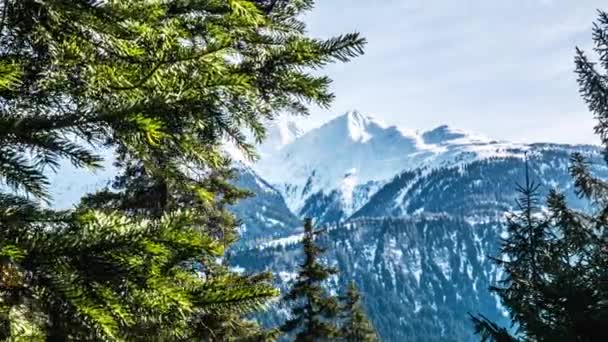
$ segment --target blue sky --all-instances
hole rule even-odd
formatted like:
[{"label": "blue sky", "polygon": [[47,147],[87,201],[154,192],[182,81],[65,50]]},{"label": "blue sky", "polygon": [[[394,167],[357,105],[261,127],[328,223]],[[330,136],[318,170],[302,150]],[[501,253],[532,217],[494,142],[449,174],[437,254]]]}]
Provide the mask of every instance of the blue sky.
[{"label": "blue sky", "polygon": [[305,125],[317,125],[350,109],[356,109],[364,113],[404,127],[423,130],[446,124],[498,139],[531,142],[545,141],[575,143],[597,143],[592,129],[594,121],[578,94],[573,62],[575,45],[592,52],[591,27],[599,7],[608,10],[606,1],[583,0],[321,0],[306,18],[311,35],[323,37],[354,30],[361,31],[369,40],[366,55],[348,64],[331,66],[325,70],[335,81],[333,88],[338,98],[330,110],[315,109]]}]

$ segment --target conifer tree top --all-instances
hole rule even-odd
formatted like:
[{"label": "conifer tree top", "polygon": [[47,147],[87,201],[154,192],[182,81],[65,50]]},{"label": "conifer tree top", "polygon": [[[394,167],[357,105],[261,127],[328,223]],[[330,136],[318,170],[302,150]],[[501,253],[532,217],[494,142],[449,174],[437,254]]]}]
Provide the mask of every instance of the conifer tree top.
[{"label": "conifer tree top", "polygon": [[[356,32],[328,39],[309,38],[300,17],[313,6],[313,1],[189,0],[149,0],[68,1],[9,0],[0,2],[0,182],[8,187],[0,187],[0,339],[24,338],[33,341],[175,341],[259,336],[253,327],[240,320],[241,315],[264,306],[278,292],[269,285],[268,275],[238,276],[216,262],[232,239],[224,239],[236,224],[224,207],[243,195],[228,184],[227,162],[219,146],[229,139],[253,158],[252,143],[245,138],[248,129],[258,141],[265,136],[263,121],[283,112],[306,114],[308,103],[328,106],[333,98],[329,78],[312,71],[334,61],[346,61],[362,53],[364,41]],[[64,212],[44,209],[34,199],[51,203],[47,171],[59,172],[62,159],[78,167],[99,168],[101,149],[116,151],[121,175],[115,188],[91,197],[78,208]],[[196,328],[207,326],[203,336]],[[244,327],[237,332],[226,326]]]}]

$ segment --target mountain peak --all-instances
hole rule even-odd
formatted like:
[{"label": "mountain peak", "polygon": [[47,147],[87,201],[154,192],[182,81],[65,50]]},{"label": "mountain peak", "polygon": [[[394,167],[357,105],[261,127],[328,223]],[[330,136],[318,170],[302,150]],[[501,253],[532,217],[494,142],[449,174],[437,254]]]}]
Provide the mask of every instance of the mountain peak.
[{"label": "mountain peak", "polygon": [[383,128],[383,125],[375,119],[369,116],[364,115],[356,110],[351,110],[342,115],[337,117],[325,125],[328,126],[334,126],[336,129],[345,133],[354,141],[361,142],[365,142],[371,139],[378,128]]},{"label": "mountain peak", "polygon": [[368,117],[362,114],[357,110],[352,110],[347,112],[343,115],[349,122],[358,123],[364,123],[368,121]]},{"label": "mountain peak", "polygon": [[351,138],[356,141],[360,141],[365,142],[371,139],[371,135],[368,131],[367,127],[369,123],[369,119],[357,111],[351,111],[346,114],[347,118],[347,122],[348,132]]}]

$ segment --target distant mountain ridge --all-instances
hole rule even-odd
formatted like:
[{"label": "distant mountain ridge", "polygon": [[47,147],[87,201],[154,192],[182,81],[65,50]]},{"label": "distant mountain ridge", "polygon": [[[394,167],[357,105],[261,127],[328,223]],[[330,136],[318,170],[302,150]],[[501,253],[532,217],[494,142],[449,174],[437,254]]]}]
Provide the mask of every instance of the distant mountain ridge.
[{"label": "distant mountain ridge", "polygon": [[[425,132],[418,132],[387,124],[354,110],[333,119],[317,128],[304,133],[292,122],[271,126],[268,139],[261,147],[261,160],[248,166],[281,193],[289,209],[298,217],[310,216],[323,217],[325,222],[347,218],[363,208],[374,194],[403,172],[414,171],[425,173],[440,169],[466,165],[475,161],[497,158],[516,158],[522,160],[525,153],[536,154],[549,150],[563,150],[571,153],[576,150],[597,151],[597,147],[582,145],[525,144],[493,140],[444,125]],[[272,150],[266,146],[275,146]]]},{"label": "distant mountain ridge", "polygon": [[[317,225],[330,228],[323,244],[327,249],[326,261],[341,270],[341,275],[327,284],[330,291],[338,291],[349,280],[354,280],[364,293],[368,311],[384,341],[476,341],[467,313],[479,312],[497,321],[508,322],[498,301],[486,288],[502,279],[502,273],[488,258],[497,255],[500,238],[505,236],[504,221],[506,212],[513,210],[517,194],[515,184],[523,181],[524,161],[518,157],[494,157],[446,167],[405,171],[380,187],[354,215],[345,216],[333,194],[315,200],[316,206],[309,207],[305,215],[316,218]],[[602,178],[608,178],[608,170],[603,162],[601,151],[595,147],[540,144],[531,146],[528,162],[532,179],[540,182],[542,194],[553,188],[563,191],[572,207],[584,210],[584,202],[576,196],[568,170],[570,153],[583,153],[593,165],[593,171]],[[242,270],[272,270],[284,290],[295,275],[295,270],[302,261],[298,242],[301,237],[298,226],[294,226],[291,234],[265,240],[249,248],[237,251],[232,261]],[[264,323],[275,326],[287,318],[284,308],[279,306],[261,317]]]}]

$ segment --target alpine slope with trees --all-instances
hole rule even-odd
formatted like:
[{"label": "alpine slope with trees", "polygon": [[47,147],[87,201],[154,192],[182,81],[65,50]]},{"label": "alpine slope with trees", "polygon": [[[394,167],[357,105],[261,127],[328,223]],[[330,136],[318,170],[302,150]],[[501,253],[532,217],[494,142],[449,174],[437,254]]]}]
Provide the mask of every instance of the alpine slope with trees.
[{"label": "alpine slope with trees", "polygon": [[[590,171],[602,178],[608,176],[601,149],[595,146],[549,144],[516,144],[475,137],[447,126],[419,134],[415,141],[425,138],[426,144],[413,151],[410,167],[385,180],[367,180],[361,172],[343,172],[334,190],[330,185],[314,194],[314,188],[327,183],[326,170],[311,171],[309,193],[304,209],[298,213],[289,199],[298,187],[299,178],[285,187],[267,180],[253,185],[267,184],[263,194],[282,194],[282,201],[266,202],[266,210],[255,212],[256,221],[279,228],[267,240],[256,238],[253,243],[232,252],[232,264],[238,269],[274,272],[278,285],[285,293],[296,276],[295,270],[303,256],[299,247],[302,238],[300,224],[290,225],[287,220],[276,226],[276,214],[288,207],[296,217],[313,216],[319,228],[329,228],[322,238],[327,251],[322,260],[341,271],[341,276],[327,281],[325,287],[338,294],[353,279],[364,295],[364,306],[383,341],[476,341],[468,313],[482,313],[485,317],[501,326],[509,326],[508,313],[497,295],[486,290],[500,281],[504,275],[503,270],[492,262],[490,257],[500,255],[500,240],[507,235],[505,213],[514,210],[519,195],[516,184],[524,184],[527,164],[529,177],[539,184],[539,197],[547,196],[553,188],[561,189],[567,203],[578,210],[590,210],[590,204],[578,196],[570,174],[571,158],[573,152],[585,157]],[[332,157],[343,164],[345,156],[355,156],[369,149],[385,154],[375,159],[365,159],[373,169],[384,167],[386,158],[391,162],[398,160],[372,141],[380,138],[403,139],[394,129],[375,126],[371,119],[351,113],[337,119],[330,126],[307,132],[283,148],[302,150],[302,138],[317,155],[333,153],[332,145],[310,144],[333,136],[332,143],[341,139],[354,153],[344,155],[338,149]],[[270,327],[279,325],[289,317],[289,310],[280,306],[261,316],[261,322]],[[353,140],[348,128],[367,121],[367,126],[359,125],[369,137],[365,142]],[[264,173],[254,164],[240,169],[244,172],[263,178]],[[294,154],[288,160],[291,165],[306,165],[299,154]],[[426,160],[415,162],[422,149],[430,151]],[[351,207],[343,205],[348,198],[361,202]],[[244,216],[243,224],[250,233],[248,217]],[[342,136],[328,132],[338,132],[340,126],[347,135]],[[317,163],[311,153],[309,165]],[[400,152],[400,156],[407,160],[408,154]]]},{"label": "alpine slope with trees", "polygon": [[[311,72],[333,62],[344,62],[361,54],[365,41],[357,32],[323,40],[307,36],[301,15],[313,7],[313,1],[251,1],[247,0],[187,1],[4,0],[0,7],[0,181],[0,340],[13,341],[258,341],[274,339],[278,331],[265,331],[245,316],[263,308],[279,294],[265,273],[242,275],[234,273],[221,261],[226,249],[237,239],[237,221],[227,208],[247,194],[230,184],[230,164],[221,147],[228,140],[251,159],[256,155],[245,131],[259,141],[265,137],[264,120],[271,120],[279,111],[306,115],[308,103],[328,107],[333,97],[329,89],[330,79]],[[66,160],[77,168],[100,169],[107,154],[113,154],[118,174],[109,188],[86,196],[74,209],[54,210],[49,173],[61,173]]]},{"label": "alpine slope with trees", "polygon": [[337,298],[326,293],[323,282],[338,273],[337,269],[325,266],[318,259],[323,250],[315,242],[315,237],[322,232],[314,230],[311,219],[306,219],[304,226],[304,234],[302,242],[305,259],[301,266],[300,271],[291,289],[284,299],[293,302],[290,318],[280,327],[283,332],[295,334],[295,341],[316,341],[336,339],[339,337],[339,329],[335,322],[338,315],[339,305]]},{"label": "alpine slope with trees", "polygon": [[325,230],[315,230],[311,219],[306,219],[304,223],[304,231],[301,244],[304,252],[304,261],[301,265],[295,281],[284,299],[291,312],[288,319],[281,325],[281,330],[289,336],[294,336],[294,340],[299,342],[328,341],[356,341],[360,342],[377,341],[377,335],[362,306],[361,296],[353,282],[350,283],[344,297],[330,294],[325,287],[327,281],[331,278],[339,275],[339,269],[324,265],[320,258],[325,251],[316,240],[320,235],[324,234]]}]

